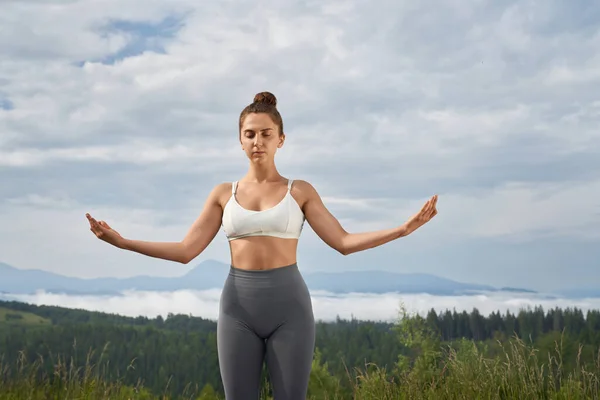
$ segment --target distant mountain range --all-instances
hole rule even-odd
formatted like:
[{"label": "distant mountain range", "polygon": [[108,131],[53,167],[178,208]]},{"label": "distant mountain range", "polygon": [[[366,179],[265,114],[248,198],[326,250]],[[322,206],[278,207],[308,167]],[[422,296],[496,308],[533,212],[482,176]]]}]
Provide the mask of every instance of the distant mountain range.
[{"label": "distant mountain range", "polygon": [[[42,291],[57,293],[97,295],[116,294],[130,290],[157,291],[171,291],[187,289],[202,290],[222,287],[229,271],[229,265],[213,260],[208,260],[201,263],[181,277],[165,277],[137,276],[129,278],[103,278],[85,279],[65,276],[45,271],[32,269],[26,270],[16,268],[0,262],[0,293],[27,294]],[[339,294],[355,292],[376,294],[394,292],[409,294],[454,295],[472,294],[478,292],[513,292],[536,293],[532,290],[513,288],[497,288],[487,285],[464,283],[428,274],[412,273],[397,273],[375,270],[369,271],[320,272],[303,273],[307,285],[311,291],[325,291]]]}]

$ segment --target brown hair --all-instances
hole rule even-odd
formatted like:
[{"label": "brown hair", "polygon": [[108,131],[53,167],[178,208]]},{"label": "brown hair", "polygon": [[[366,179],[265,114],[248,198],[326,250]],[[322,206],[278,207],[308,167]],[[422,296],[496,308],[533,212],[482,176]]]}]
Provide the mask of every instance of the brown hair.
[{"label": "brown hair", "polygon": [[276,107],[277,105],[277,101],[276,96],[269,92],[261,92],[255,95],[253,103],[252,103],[244,108],[240,115],[239,122],[239,130],[241,135],[242,125],[247,115],[251,113],[265,113],[269,115],[273,121],[279,128],[280,135],[284,133],[282,117]]}]

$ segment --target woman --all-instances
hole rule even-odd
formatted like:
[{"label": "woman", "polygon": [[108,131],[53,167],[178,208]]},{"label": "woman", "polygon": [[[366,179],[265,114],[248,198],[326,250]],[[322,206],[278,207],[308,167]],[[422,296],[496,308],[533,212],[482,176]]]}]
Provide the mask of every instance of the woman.
[{"label": "woman", "polygon": [[310,295],[296,263],[297,245],[305,219],[325,243],[342,254],[346,255],[372,248],[410,234],[437,214],[436,208],[437,196],[433,196],[419,212],[399,227],[374,232],[353,234],[346,232],[326,208],[316,190],[307,181],[286,179],[280,175],[275,165],[275,153],[284,145],[285,137],[282,119],[276,107],[276,98],[272,93],[264,92],[256,95],[253,102],[242,111],[239,120],[239,141],[250,162],[249,170],[240,181],[218,184],[211,192],[201,213],[181,242],[163,243],[125,239],[105,222],[96,220],[87,213],[91,231],[99,238],[119,248],[158,258],[187,264],[205,250],[222,226],[230,244],[231,262],[229,274],[222,291],[217,328],[218,354],[221,375],[227,400],[258,399],[262,364],[266,360],[275,400],[306,399],[315,341],[315,326]]}]

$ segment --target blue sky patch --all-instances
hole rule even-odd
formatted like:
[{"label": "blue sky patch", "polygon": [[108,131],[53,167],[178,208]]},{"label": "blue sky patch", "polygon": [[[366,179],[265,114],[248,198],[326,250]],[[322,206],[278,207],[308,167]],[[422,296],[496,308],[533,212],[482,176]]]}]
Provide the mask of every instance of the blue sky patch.
[{"label": "blue sky patch", "polygon": [[165,44],[176,36],[177,32],[184,26],[184,17],[172,15],[165,18],[157,22],[143,21],[135,21],[114,19],[99,28],[98,33],[102,36],[107,36],[116,33],[125,33],[129,35],[130,39],[126,46],[117,52],[108,55],[102,58],[95,60],[84,60],[76,63],[76,65],[81,66],[87,61],[98,62],[111,65],[126,58],[136,56],[148,51],[159,53],[165,53]]},{"label": "blue sky patch", "polygon": [[10,111],[10,110],[14,109],[14,105],[12,101],[10,99],[6,98],[0,96],[0,109],[6,110]]}]

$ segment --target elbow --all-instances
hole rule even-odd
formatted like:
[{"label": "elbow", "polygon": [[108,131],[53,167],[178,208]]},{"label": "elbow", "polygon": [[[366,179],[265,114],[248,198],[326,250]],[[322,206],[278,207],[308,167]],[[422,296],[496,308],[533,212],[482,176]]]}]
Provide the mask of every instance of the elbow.
[{"label": "elbow", "polygon": [[345,238],[349,236],[349,234],[345,232],[345,237],[342,237],[335,246],[333,246],[336,251],[340,254],[344,256],[346,256],[352,253],[353,252],[350,248]]},{"label": "elbow", "polygon": [[188,264],[195,259],[197,255],[193,255],[191,256],[187,255],[183,255],[179,260],[177,260],[179,263],[184,264]]},{"label": "elbow", "polygon": [[338,253],[344,256],[346,256],[352,253],[352,252],[348,247],[343,244],[336,246],[335,249]]},{"label": "elbow", "polygon": [[182,264],[188,264],[196,258],[199,254],[199,253],[193,254],[195,253],[184,252],[181,256],[178,261],[179,262]]},{"label": "elbow", "polygon": [[190,256],[189,258],[185,253],[183,254],[181,254],[175,261],[181,264],[188,264],[191,260]]},{"label": "elbow", "polygon": [[342,249],[338,251],[340,252],[339,253],[344,256],[346,256],[350,255],[354,253],[354,251],[347,249]]},{"label": "elbow", "polygon": [[181,245],[181,250],[178,258],[177,261],[178,262],[182,264],[188,264],[194,259],[195,259],[198,254],[194,254],[191,250],[186,244],[182,242]]}]

